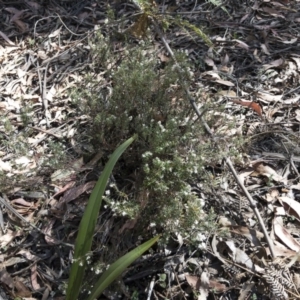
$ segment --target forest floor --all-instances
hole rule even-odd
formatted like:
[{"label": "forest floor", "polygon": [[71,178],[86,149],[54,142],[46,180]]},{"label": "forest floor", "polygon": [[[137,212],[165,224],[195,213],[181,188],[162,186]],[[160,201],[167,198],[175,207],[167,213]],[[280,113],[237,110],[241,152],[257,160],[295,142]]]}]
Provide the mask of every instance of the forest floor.
[{"label": "forest floor", "polygon": [[[300,299],[299,253],[300,249],[300,111],[300,1],[293,0],[263,1],[101,1],[97,0],[73,1],[14,1],[2,0],[0,4],[0,188],[0,250],[0,299],[63,299],[69,272],[78,225],[90,193],[98,177],[98,161],[105,162],[102,149],[87,149],[89,145],[81,138],[92,121],[87,115],[78,113],[72,94],[88,75],[97,80],[104,74],[94,68],[94,49],[99,33],[111,40],[111,48],[120,62],[128,48],[138,48],[145,43],[150,44],[159,64],[172,63],[171,51],[183,51],[188,57],[192,82],[187,89],[202,114],[201,121],[207,132],[207,139],[219,138],[229,142],[239,136],[245,141],[239,149],[239,159],[223,150],[224,160],[204,167],[215,180],[209,191],[198,186],[197,191],[205,203],[203,210],[208,213],[213,209],[218,230],[210,232],[202,232],[198,247],[192,246],[180,235],[172,235],[173,242],[155,248],[132,266],[113,287],[104,292],[103,299]],[[94,261],[101,259],[108,264],[140,242],[140,237],[135,230],[139,225],[136,220],[132,223],[125,217],[115,215],[110,207],[102,206],[94,248]],[[117,143],[107,146],[107,157],[125,136],[121,136]],[[204,122],[211,114],[223,121]],[[113,92],[114,84],[109,82],[106,86],[108,94]],[[118,184],[124,185],[117,174],[113,174]],[[266,233],[262,230],[260,222],[266,227]],[[242,184],[250,195],[241,189]],[[259,222],[256,212],[262,217]],[[56,243],[62,240],[67,244]]]}]

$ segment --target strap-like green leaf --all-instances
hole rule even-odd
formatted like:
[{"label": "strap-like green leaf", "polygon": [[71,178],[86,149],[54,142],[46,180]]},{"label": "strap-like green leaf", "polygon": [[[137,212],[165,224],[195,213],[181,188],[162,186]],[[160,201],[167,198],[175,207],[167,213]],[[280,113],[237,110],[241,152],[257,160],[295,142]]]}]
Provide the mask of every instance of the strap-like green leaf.
[{"label": "strap-like green leaf", "polygon": [[93,300],[100,296],[104,290],[106,288],[121,275],[124,270],[133,262],[152,246],[159,238],[159,236],[157,236],[139,246],[120,258],[115,262],[104,272],[100,278],[89,296],[88,300]]},{"label": "strap-like green leaf", "polygon": [[126,149],[134,140],[137,136],[133,136],[117,148],[111,156],[90,196],[88,203],[81,221],[80,223],[79,230],[75,245],[74,261],[72,265],[68,285],[66,300],[74,300],[78,297],[81,287],[86,265],[86,256],[91,249],[92,241],[97,219],[101,205],[102,199],[107,183],[109,177],[118,159]]}]

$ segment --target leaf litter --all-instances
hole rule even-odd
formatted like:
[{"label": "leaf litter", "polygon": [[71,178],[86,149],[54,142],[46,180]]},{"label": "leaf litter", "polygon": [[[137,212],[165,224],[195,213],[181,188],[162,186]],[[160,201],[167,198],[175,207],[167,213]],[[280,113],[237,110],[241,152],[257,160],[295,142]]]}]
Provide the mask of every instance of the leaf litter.
[{"label": "leaf litter", "polygon": [[[172,260],[172,271],[168,283],[164,288],[156,281],[152,292],[156,299],[167,297],[192,297],[192,290],[199,295],[197,299],[209,299],[213,292],[216,298],[248,299],[254,297],[261,299],[298,299],[300,284],[298,270],[299,236],[299,156],[299,86],[300,64],[297,33],[300,29],[299,1],[248,1],[241,3],[231,1],[215,6],[209,2],[179,2],[173,3],[157,1],[154,9],[183,15],[186,21],[206,28],[214,47],[207,47],[195,32],[190,34],[178,27],[168,28],[166,34],[174,49],[187,50],[194,65],[195,87],[201,88],[203,97],[216,97],[216,103],[225,107],[223,114],[230,120],[235,119],[236,128],[216,122],[211,129],[223,135],[243,134],[250,141],[241,155],[246,157],[244,164],[236,164],[241,180],[252,194],[274,244],[276,259],[272,259],[268,248],[249,204],[228,173],[223,174],[227,185],[211,195],[201,191],[203,199],[209,198],[219,217],[229,218],[222,221],[224,233],[219,232],[213,236],[209,233],[203,237],[200,252],[188,253],[183,239],[178,237],[178,245],[165,250],[166,256],[156,260],[158,267],[152,273],[154,277],[163,274],[167,259]],[[2,5],[0,60],[1,121],[0,128],[1,136],[0,169],[5,175],[2,180],[2,190],[4,201],[24,217],[25,221],[39,225],[45,236],[29,228],[28,223],[17,218],[11,210],[3,208],[2,233],[0,237],[2,267],[0,277],[3,288],[0,294],[3,299],[22,297],[26,299],[60,299],[59,289],[66,279],[70,263],[70,248],[65,247],[57,253],[58,238],[73,244],[77,225],[88,196],[96,178],[86,179],[95,171],[97,159],[89,164],[83,164],[84,143],[76,142],[78,123],[84,128],[86,121],[84,116],[76,117],[68,92],[81,80],[83,72],[90,72],[89,65],[91,61],[89,39],[99,28],[107,23],[107,3],[86,1],[85,6],[75,3],[53,1],[43,5],[33,1],[9,4],[4,1]],[[128,32],[138,39],[146,37],[152,29],[147,14],[143,13],[132,23],[129,17],[135,13],[135,5],[121,5],[116,1],[109,4],[117,16],[126,15],[121,32]],[[117,248],[112,236],[121,228],[125,236],[136,224],[129,226],[128,220],[115,229],[113,225],[119,222],[110,212],[103,212],[103,223],[99,223],[99,238],[103,244],[107,239]],[[54,157],[52,143],[69,147],[68,168],[62,167],[67,161],[58,162],[56,168],[50,168],[44,161]],[[146,288],[147,282],[144,275],[139,274],[139,284]],[[187,257],[198,259],[197,268],[192,267]],[[158,57],[163,62],[170,59],[162,50]],[[139,267],[147,270],[147,257],[144,262],[136,262]],[[181,260],[176,260],[174,254],[181,251]],[[156,40],[157,46],[163,48],[160,40]],[[295,264],[287,264],[292,257]],[[123,281],[130,283],[125,274]],[[65,223],[72,228],[66,231]],[[107,291],[106,297],[113,299]],[[113,30],[109,26],[103,30]]]}]

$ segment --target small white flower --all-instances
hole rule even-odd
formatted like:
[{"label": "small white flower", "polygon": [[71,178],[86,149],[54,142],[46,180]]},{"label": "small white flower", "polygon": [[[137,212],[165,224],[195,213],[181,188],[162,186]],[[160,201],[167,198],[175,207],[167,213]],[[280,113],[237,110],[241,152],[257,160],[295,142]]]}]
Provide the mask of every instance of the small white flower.
[{"label": "small white flower", "polygon": [[204,207],[205,205],[205,200],[201,198],[200,199],[200,203],[201,207]]},{"label": "small white flower", "polygon": [[206,236],[201,233],[197,233],[196,238],[196,240],[200,241],[204,241],[206,238]]},{"label": "small white flower", "polygon": [[206,243],[203,242],[199,244],[198,247],[199,249],[204,250],[206,249]]}]

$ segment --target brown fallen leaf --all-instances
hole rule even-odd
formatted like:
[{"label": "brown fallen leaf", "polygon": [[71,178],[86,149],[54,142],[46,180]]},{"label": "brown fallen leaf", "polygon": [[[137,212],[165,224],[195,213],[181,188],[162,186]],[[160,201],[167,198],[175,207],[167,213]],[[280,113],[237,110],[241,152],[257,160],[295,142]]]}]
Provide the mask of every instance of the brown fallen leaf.
[{"label": "brown fallen leaf", "polygon": [[197,290],[197,292],[200,288],[201,283],[201,279],[197,276],[191,275],[186,274],[185,277],[187,281],[187,282],[191,287],[193,290]]},{"label": "brown fallen leaf", "polygon": [[252,101],[241,100],[237,100],[231,99],[231,101],[237,104],[241,105],[245,107],[247,107],[253,110],[263,119],[262,110],[261,106],[257,103]]},{"label": "brown fallen leaf", "polygon": [[294,251],[299,252],[300,250],[300,245],[292,236],[283,226],[283,221],[282,217],[278,216],[274,218],[273,223],[273,229],[276,236],[288,247]]},{"label": "brown fallen leaf", "polygon": [[[294,251],[289,249],[279,242],[278,241],[274,241],[274,248],[273,246],[275,257],[285,257],[285,258],[294,256],[297,253]],[[267,254],[270,255],[270,253],[269,248],[266,248]]]},{"label": "brown fallen leaf", "polygon": [[46,227],[43,231],[45,234],[45,241],[48,243],[46,244],[52,245],[56,245],[60,243],[54,238],[51,238],[52,234],[52,228],[55,222],[55,220],[50,220],[52,221],[48,222]]},{"label": "brown fallen leaf", "polygon": [[31,293],[30,291],[23,282],[16,277],[14,279],[14,286],[15,290],[14,292],[15,296],[20,297],[31,297]]},{"label": "brown fallen leaf", "polygon": [[129,32],[135,37],[140,39],[145,37],[146,35],[147,30],[150,23],[148,14],[146,13],[142,13],[138,18],[136,22],[130,27]]},{"label": "brown fallen leaf", "polygon": [[278,182],[282,182],[284,183],[287,181],[283,177],[278,174],[277,173],[276,171],[269,166],[265,164],[262,162],[258,162],[253,165],[254,170],[260,175],[267,177],[269,180],[273,180]]},{"label": "brown fallen leaf", "polygon": [[[193,275],[185,274],[185,277],[188,283],[191,287],[194,290],[199,291],[201,287],[201,278],[197,276]],[[226,285],[224,284],[222,284],[216,280],[212,279],[209,279],[209,283],[208,285],[210,290],[212,290],[217,293],[222,293],[226,291],[227,289]]]},{"label": "brown fallen leaf", "polygon": [[40,284],[38,282],[37,277],[38,279],[37,269],[37,265],[36,263],[32,265],[31,270],[31,282],[33,289],[33,290],[37,290],[41,288]]},{"label": "brown fallen leaf", "polygon": [[300,220],[300,203],[288,197],[278,197],[278,201],[282,204],[287,215],[295,217],[299,222]]},{"label": "brown fallen leaf", "polygon": [[96,183],[96,181],[91,181],[76,187],[73,187],[65,192],[64,196],[62,197],[56,207],[57,209],[61,209],[65,204],[70,202],[76,199],[82,194],[86,192],[88,193],[91,192],[94,187]]},{"label": "brown fallen leaf", "polygon": [[248,227],[240,226],[230,226],[230,231],[237,234],[245,236],[251,243],[252,245],[257,246],[261,246],[260,239],[261,241],[264,237],[263,233],[260,232],[253,229],[249,229]]},{"label": "brown fallen leaf", "polygon": [[171,58],[167,56],[160,52],[160,53],[157,54],[157,55],[161,62],[168,62],[170,59]]},{"label": "brown fallen leaf", "polygon": [[13,279],[10,275],[5,269],[1,269],[0,272],[0,282],[5,284],[6,285],[11,289],[13,289]]},{"label": "brown fallen leaf", "polygon": [[271,62],[268,64],[264,64],[263,66],[264,70],[267,70],[271,68],[282,67],[284,63],[284,61],[281,57],[280,59],[275,60]]},{"label": "brown fallen leaf", "polygon": [[119,228],[119,234],[121,234],[127,229],[133,229],[135,226],[138,220],[138,218],[134,218],[136,219],[131,219],[126,221],[125,223],[121,228],[120,230]]},{"label": "brown fallen leaf", "polygon": [[214,292],[218,293],[222,293],[226,291],[227,289],[226,285],[221,283],[216,280],[209,279],[211,280],[209,280],[209,284],[210,290],[211,288]]}]

